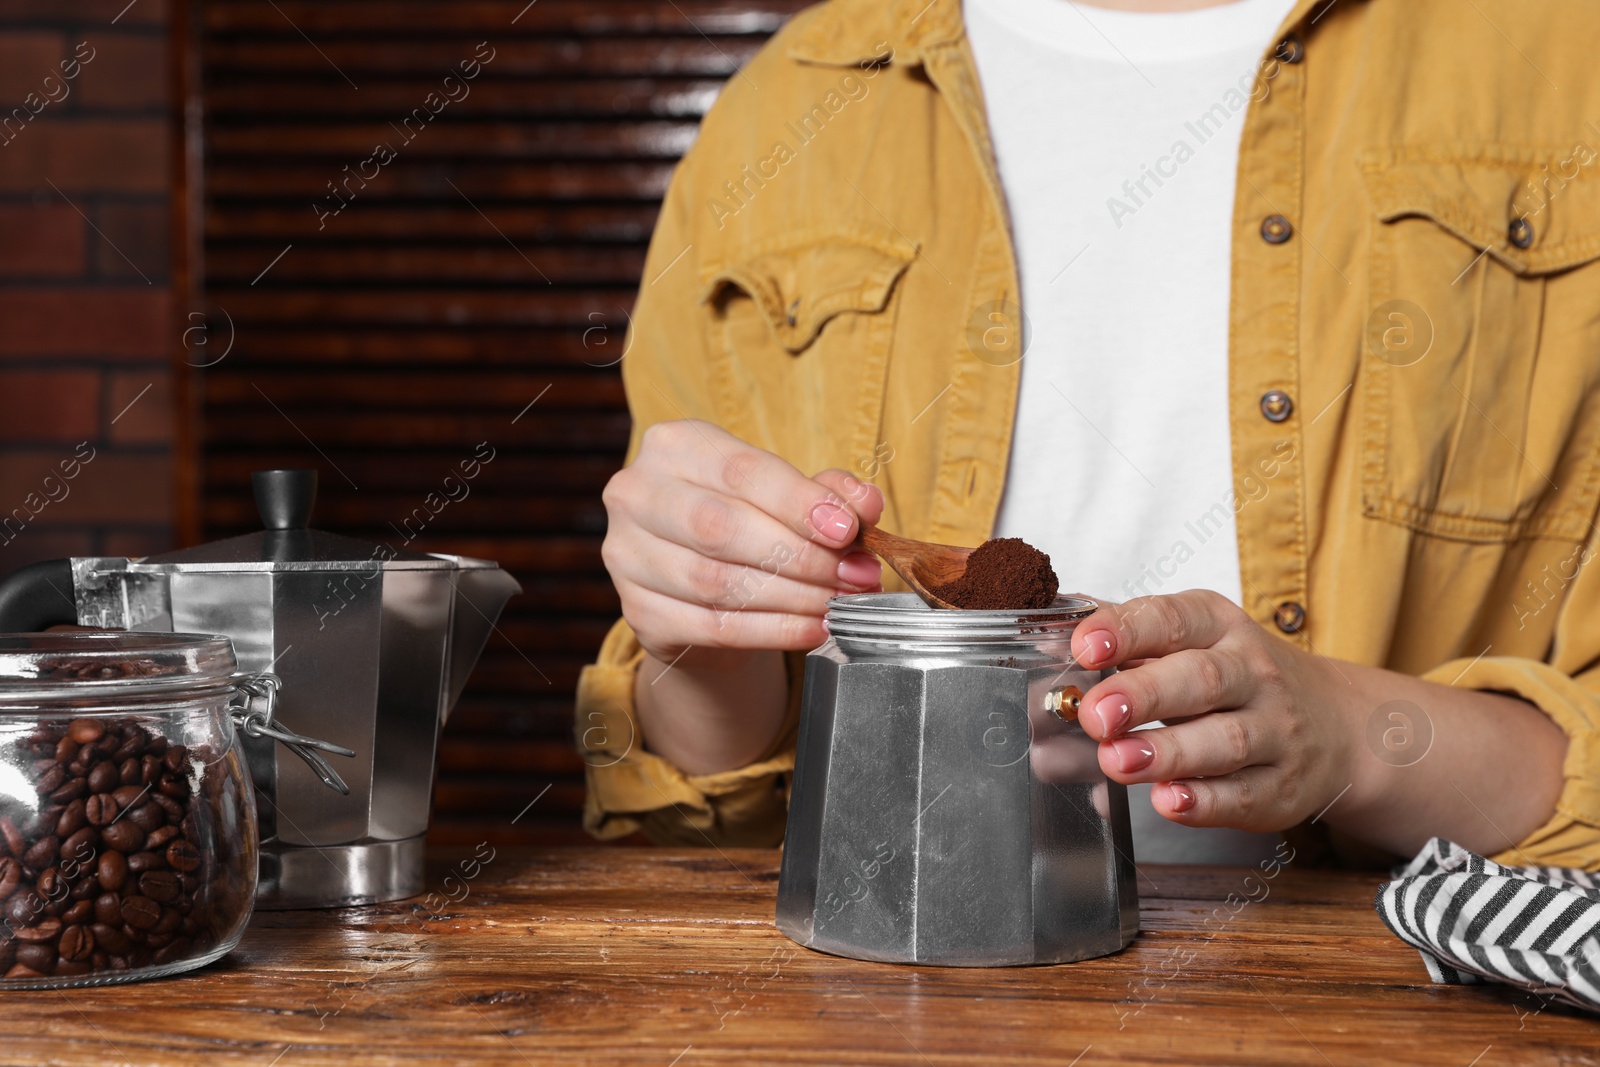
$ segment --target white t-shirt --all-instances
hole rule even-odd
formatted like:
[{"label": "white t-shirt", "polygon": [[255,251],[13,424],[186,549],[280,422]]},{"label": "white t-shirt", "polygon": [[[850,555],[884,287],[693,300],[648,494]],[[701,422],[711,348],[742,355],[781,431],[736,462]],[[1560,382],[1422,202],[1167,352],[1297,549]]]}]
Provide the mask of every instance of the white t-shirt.
[{"label": "white t-shirt", "polygon": [[[1230,240],[1240,133],[1250,95],[1262,92],[1257,65],[1294,0],[1244,0],[1192,12],[1151,14],[1114,11],[1065,0],[965,0],[965,18],[983,89],[1018,257],[1026,342],[1009,474],[994,536],[1020,536],[1049,553],[1066,590],[1117,600],[1204,587],[1241,602],[1228,407]],[[1146,787],[1130,790],[1136,850],[1142,860],[1230,862],[1267,854],[1276,837],[1180,827],[1154,814]]]}]

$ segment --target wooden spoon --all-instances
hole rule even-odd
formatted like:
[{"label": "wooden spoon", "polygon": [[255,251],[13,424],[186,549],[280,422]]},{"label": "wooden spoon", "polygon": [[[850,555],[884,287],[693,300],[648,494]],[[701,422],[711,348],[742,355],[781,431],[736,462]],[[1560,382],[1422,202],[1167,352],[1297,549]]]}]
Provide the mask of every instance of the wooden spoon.
[{"label": "wooden spoon", "polygon": [[883,560],[931,607],[955,609],[955,605],[935,595],[930,589],[944,586],[960,578],[965,572],[973,549],[922,542],[890,534],[862,522],[856,542]]}]

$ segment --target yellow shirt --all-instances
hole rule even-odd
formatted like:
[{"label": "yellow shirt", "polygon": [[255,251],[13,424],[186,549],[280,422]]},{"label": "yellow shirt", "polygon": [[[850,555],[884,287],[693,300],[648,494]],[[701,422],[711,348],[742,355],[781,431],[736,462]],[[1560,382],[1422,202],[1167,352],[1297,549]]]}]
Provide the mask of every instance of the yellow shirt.
[{"label": "yellow shirt", "polygon": [[[1243,128],[1232,238],[1229,405],[1244,608],[1261,624],[1307,650],[1468,688],[1512,692],[1540,706],[1570,737],[1556,815],[1502,861],[1600,867],[1600,586],[1592,567],[1600,473],[1600,97],[1588,47],[1600,37],[1600,6],[1583,0],[1340,0],[1328,7],[1300,0],[1265,56]],[[674,178],[652,243],[622,369],[635,422],[630,459],[648,425],[698,416],[811,472],[837,466],[876,482],[887,496],[883,527],[918,539],[972,545],[988,537],[1004,484],[1019,374],[1017,270],[977,79],[956,0],[835,0],[798,14],[724,90]],[[579,684],[576,733],[589,770],[585,826],[602,838],[636,830],[677,843],[776,844],[782,837],[802,656],[792,655],[789,723],[767,758],[739,771],[691,777],[640,747],[631,694],[641,650],[620,621]]]}]

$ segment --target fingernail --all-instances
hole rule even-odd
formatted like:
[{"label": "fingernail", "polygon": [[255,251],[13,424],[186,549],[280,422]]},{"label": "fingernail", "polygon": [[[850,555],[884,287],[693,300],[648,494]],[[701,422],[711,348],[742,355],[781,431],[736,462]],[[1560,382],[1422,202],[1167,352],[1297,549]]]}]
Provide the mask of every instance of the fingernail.
[{"label": "fingernail", "polygon": [[1131,710],[1126,698],[1118,693],[1101,698],[1092,709],[1092,713],[1099,719],[1101,738],[1108,738],[1121,732],[1127,724],[1131,716]]},{"label": "fingernail", "polygon": [[859,589],[867,589],[878,585],[882,577],[882,564],[877,558],[865,553],[853,552],[843,557],[837,566],[837,577],[841,583]]},{"label": "fingernail", "polygon": [[1192,792],[1187,786],[1180,783],[1173,783],[1169,785],[1172,807],[1175,812],[1184,812],[1192,809],[1196,801]]},{"label": "fingernail", "polygon": [[817,504],[810,512],[810,522],[813,529],[822,536],[831,540],[842,541],[849,539],[852,527],[852,516],[848,511],[831,503],[826,502]]},{"label": "fingernail", "polygon": [[1085,646],[1084,663],[1090,667],[1107,662],[1112,658],[1115,650],[1115,637],[1112,632],[1104,630],[1095,630],[1086,635],[1084,641]]},{"label": "fingernail", "polygon": [[1143,769],[1153,762],[1155,755],[1155,750],[1148,742],[1138,738],[1124,738],[1110,743],[1121,773],[1133,773]]}]

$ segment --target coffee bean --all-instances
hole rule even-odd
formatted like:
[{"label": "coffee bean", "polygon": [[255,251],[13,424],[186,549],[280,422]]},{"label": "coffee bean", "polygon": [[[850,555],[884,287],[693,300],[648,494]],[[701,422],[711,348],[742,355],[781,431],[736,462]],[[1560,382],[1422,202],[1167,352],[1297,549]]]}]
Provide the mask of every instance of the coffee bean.
[{"label": "coffee bean", "polygon": [[156,830],[167,822],[167,815],[160,806],[154,803],[144,803],[130,809],[125,817],[148,832]]},{"label": "coffee bean", "polygon": [[143,873],[138,880],[139,891],[145,896],[162,903],[170,903],[178,898],[181,888],[181,884],[176,874],[167,870],[156,870]]},{"label": "coffee bean", "polygon": [[9,969],[4,977],[9,980],[37,979],[45,976],[43,972],[19,963]]},{"label": "coffee bean", "polygon": [[32,924],[13,927],[12,934],[19,942],[40,943],[54,941],[60,934],[62,925],[59,919],[52,917],[45,917]]},{"label": "coffee bean", "polygon": [[175,907],[163,907],[159,922],[149,931],[148,935],[151,939],[149,943],[154,946],[156,937],[169,938],[177,932],[182,923],[182,915]]},{"label": "coffee bean", "polygon": [[95,944],[92,934],[87,927],[80,925],[68,925],[62,931],[57,945],[60,956],[64,959],[74,961],[85,961],[91,955]]},{"label": "coffee bean", "polygon": [[128,733],[115,752],[113,757],[119,764],[124,765],[128,759],[133,758],[137,768],[137,756],[143,752],[147,743],[147,737],[142,730],[135,726],[130,726]]},{"label": "coffee bean", "polygon": [[119,785],[137,785],[140,781],[140,771],[139,762],[136,757],[130,756],[119,764]]},{"label": "coffee bean", "polygon": [[23,872],[21,864],[17,860],[10,857],[0,858],[0,899],[9,898],[19,886]]},{"label": "coffee bean", "polygon": [[54,764],[41,775],[36,784],[36,792],[41,795],[50,794],[65,782],[68,776],[65,768],[58,764]]},{"label": "coffee bean", "polygon": [[160,921],[162,909],[156,901],[142,895],[133,895],[123,901],[122,907],[124,922],[136,930],[147,930],[153,927]]},{"label": "coffee bean", "polygon": [[27,847],[20,832],[11,818],[6,816],[0,816],[0,839],[4,840],[6,847],[12,856],[20,859]]},{"label": "coffee bean", "polygon": [[166,770],[172,773],[177,774],[185,768],[187,757],[187,747],[180,744],[169,747],[163,759]]},{"label": "coffee bean", "polygon": [[91,928],[96,946],[113,956],[125,955],[133,946],[131,941],[116,924],[96,923]]},{"label": "coffee bean", "polygon": [[158,965],[164,965],[187,956],[191,951],[192,943],[188,937],[179,936],[158,950],[154,956],[154,962]]},{"label": "coffee bean", "polygon": [[119,810],[117,801],[110,794],[98,793],[86,799],[85,817],[90,824],[97,826],[105,826],[116,820]]},{"label": "coffee bean", "polygon": [[147,744],[147,752],[159,758],[163,756],[167,750],[169,742],[164,736],[157,736],[150,738]]},{"label": "coffee bean", "polygon": [[39,895],[49,901],[55,901],[66,895],[70,888],[66,883],[58,867],[49,867],[40,874],[37,880],[35,888]]},{"label": "coffee bean", "polygon": [[123,922],[122,904],[121,899],[116,892],[106,892],[95,899],[94,904],[95,919],[97,923],[120,928]]},{"label": "coffee bean", "polygon": [[73,961],[62,959],[56,963],[52,974],[57,977],[76,977],[88,975],[93,971],[89,961]]},{"label": "coffee bean", "polygon": [[146,851],[130,854],[127,858],[127,864],[128,872],[132,875],[138,875],[151,870],[160,869],[165,866],[165,861],[163,856]]},{"label": "coffee bean", "polygon": [[106,735],[93,745],[93,750],[99,753],[101,759],[111,759],[123,743],[123,738],[120,730],[108,727]]},{"label": "coffee bean", "polygon": [[202,857],[197,847],[187,840],[180,838],[169,843],[165,854],[167,862],[174,870],[186,873],[196,871],[201,865]]},{"label": "coffee bean", "polygon": [[52,971],[58,958],[56,949],[48,944],[40,943],[20,944],[17,949],[17,959],[19,964],[44,974]]},{"label": "coffee bean", "polygon": [[35,921],[43,914],[45,903],[30,886],[14,892],[6,901],[4,907],[4,916],[12,925],[13,929]]},{"label": "coffee bean", "polygon": [[59,857],[59,851],[60,843],[57,837],[51,835],[42,838],[35,842],[24,854],[23,859],[26,866],[35,870],[41,870],[46,867],[53,865]]},{"label": "coffee bean", "polygon": [[178,827],[167,825],[150,832],[146,844],[147,849],[153,851],[164,851],[168,845],[180,835]]},{"label": "coffee bean", "polygon": [[91,793],[104,793],[115,789],[119,784],[119,776],[117,766],[110,762],[103,762],[95,765],[89,773],[87,780],[88,788]]},{"label": "coffee bean", "polygon": [[61,856],[63,860],[74,862],[81,865],[89,863],[93,858],[102,835],[98,829],[92,826],[85,826],[66,839],[61,845]]},{"label": "coffee bean", "polygon": [[91,900],[101,891],[96,879],[92,876],[87,876],[81,881],[75,884],[69,899],[75,903],[80,901]]},{"label": "coffee bean", "polygon": [[150,798],[167,816],[170,821],[180,824],[185,815],[185,807],[176,800],[160,793],[153,793]]},{"label": "coffee bean", "polygon": [[102,720],[94,718],[78,718],[69,723],[67,730],[67,736],[80,744],[90,743],[98,740],[106,733],[106,727]]},{"label": "coffee bean", "polygon": [[86,748],[73,760],[65,764],[70,777],[82,777],[87,775],[90,769],[90,762],[94,754],[92,748]]},{"label": "coffee bean", "polygon": [[68,837],[87,823],[86,812],[86,802],[81,799],[71,801],[56,823],[56,834],[63,838]]},{"label": "coffee bean", "polygon": [[117,788],[111,794],[120,809],[124,809],[138,802],[146,793],[145,787],[130,785]]},{"label": "coffee bean", "polygon": [[91,922],[94,916],[94,905],[92,900],[86,899],[77,901],[62,914],[62,920],[64,924],[73,925],[82,925]]},{"label": "coffee bean", "polygon": [[159,782],[158,788],[161,794],[179,800],[186,799],[191,791],[187,781],[170,774],[163,774]]},{"label": "coffee bean", "polygon": [[98,883],[104,890],[112,892],[119,891],[127,880],[127,861],[124,854],[116,851],[106,851],[99,855],[96,873]]},{"label": "coffee bean", "polygon": [[57,743],[54,750],[54,761],[63,765],[71,763],[77,756],[80,744],[69,737],[64,736]]},{"label": "coffee bean", "polygon": [[86,779],[80,775],[70,778],[50,793],[50,798],[53,802],[65,805],[76,799],[86,796],[89,792]]},{"label": "coffee bean", "polygon": [[147,834],[140,827],[128,820],[123,819],[114,821],[101,830],[101,837],[107,847],[126,853],[136,852],[143,849]]},{"label": "coffee bean", "polygon": [[159,756],[147,752],[140,760],[140,784],[150,785],[156,782],[163,770],[163,765]]}]

